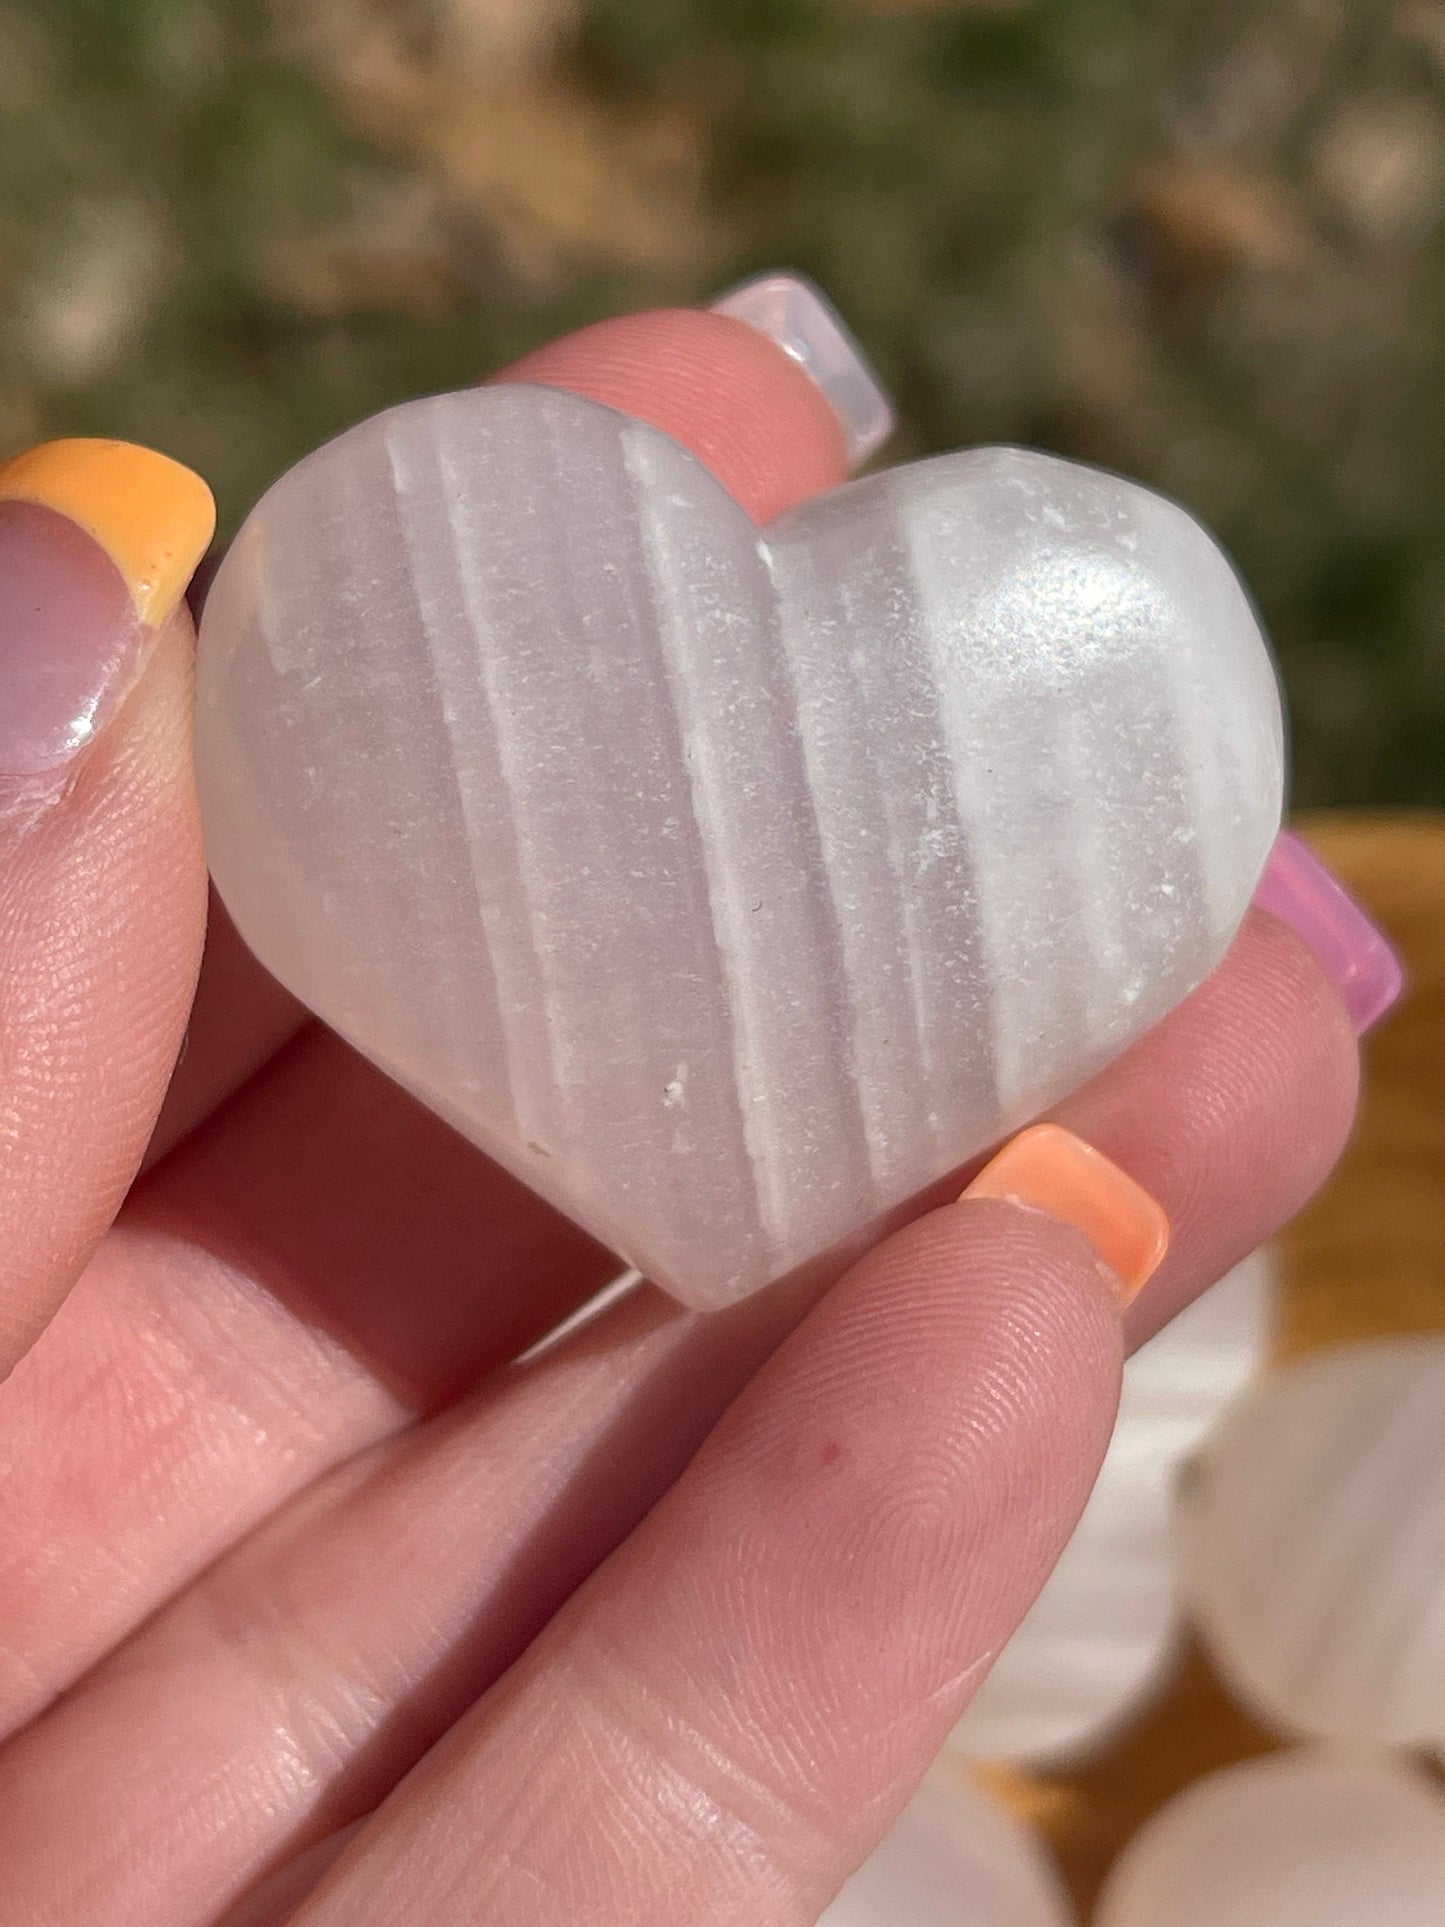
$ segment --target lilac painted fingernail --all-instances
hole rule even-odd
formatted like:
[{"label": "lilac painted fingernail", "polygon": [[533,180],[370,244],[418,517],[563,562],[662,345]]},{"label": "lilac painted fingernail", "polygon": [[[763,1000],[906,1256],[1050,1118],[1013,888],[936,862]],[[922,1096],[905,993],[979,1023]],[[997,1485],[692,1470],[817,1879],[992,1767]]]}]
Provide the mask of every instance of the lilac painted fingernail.
[{"label": "lilac painted fingernail", "polygon": [[859,467],[886,441],[894,426],[895,414],[885,391],[859,345],[833,306],[811,282],[792,273],[773,273],[742,284],[712,304],[714,312],[728,315],[769,336],[808,374],[829,401],[843,433],[851,467]]},{"label": "lilac painted fingernail", "polygon": [[1255,897],[1255,904],[1287,923],[1313,950],[1338,987],[1359,1033],[1363,1035],[1397,1002],[1404,988],[1404,970],[1391,944],[1327,867],[1296,834],[1283,830],[1277,840]]}]

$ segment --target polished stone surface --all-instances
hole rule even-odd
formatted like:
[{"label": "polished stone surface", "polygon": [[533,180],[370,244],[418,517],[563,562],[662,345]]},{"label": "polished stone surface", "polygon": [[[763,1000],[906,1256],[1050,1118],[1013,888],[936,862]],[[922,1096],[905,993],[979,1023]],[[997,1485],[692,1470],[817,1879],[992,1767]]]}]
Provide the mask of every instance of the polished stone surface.
[{"label": "polished stone surface", "polygon": [[1243,914],[1280,822],[1283,752],[1276,678],[1247,599],[1218,548],[1185,513],[1133,484],[1033,453],[985,448],[849,483],[759,532],[699,462],[657,431],[560,391],[503,385],[411,403],[361,425],[297,465],[264,496],[226,558],[205,607],[200,668],[199,755],[206,830],[219,891],[261,961],[318,1014],[477,1143],[688,1303],[723,1304],[847,1240],[1090,1075],[1181,999],[1217,963]]}]

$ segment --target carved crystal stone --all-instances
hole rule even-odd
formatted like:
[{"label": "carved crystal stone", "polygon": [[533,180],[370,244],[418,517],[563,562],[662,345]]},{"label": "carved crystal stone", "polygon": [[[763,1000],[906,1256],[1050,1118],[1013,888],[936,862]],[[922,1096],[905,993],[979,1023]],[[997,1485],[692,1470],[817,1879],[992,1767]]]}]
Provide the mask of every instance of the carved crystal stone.
[{"label": "carved crystal stone", "polygon": [[261,961],[316,1013],[476,1143],[687,1303],[719,1306],[842,1244],[1094,1072],[1182,998],[1218,962],[1246,907],[1280,821],[1283,755],[1277,684],[1255,618],[1228,561],[1186,513],[1133,484],[1034,453],[988,448],[853,481],[759,530],[696,459],[652,427],[543,387],[498,386],[410,403],[360,425],[304,460],[265,494],[224,561],[205,607],[200,664],[199,756],[210,860],[224,901]]}]

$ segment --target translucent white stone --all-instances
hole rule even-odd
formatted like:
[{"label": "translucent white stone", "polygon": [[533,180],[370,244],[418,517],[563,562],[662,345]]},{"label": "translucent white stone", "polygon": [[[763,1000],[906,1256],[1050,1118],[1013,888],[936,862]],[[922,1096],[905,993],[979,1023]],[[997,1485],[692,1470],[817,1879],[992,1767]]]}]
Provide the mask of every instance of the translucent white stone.
[{"label": "translucent white stone", "polygon": [[1345,1346],[1315,1355],[1269,1379],[1243,1403],[1202,1456],[1184,1492],[1179,1525],[1186,1587],[1199,1628],[1220,1671],[1242,1700],[1282,1731],[1373,1743],[1445,1745],[1445,1338],[1418,1337]]},{"label": "translucent white stone", "polygon": [[993,1800],[962,1785],[925,1783],[884,1841],[823,1914],[817,1927],[1072,1927],[1076,1919],[1042,1841]]},{"label": "translucent white stone", "polygon": [[1173,1493],[1179,1469],[1251,1380],[1267,1355],[1273,1288],[1270,1258],[1262,1251],[1246,1261],[1143,1348],[1125,1367],[1118,1422],[1094,1492],[1061,1561],[952,1734],[948,1749],[969,1755],[1045,1766],[1076,1760],[1109,1739],[1167,1680],[1178,1649],[1183,1604],[1172,1533]]},{"label": "translucent white stone", "polygon": [[263,497],[224,561],[205,607],[200,664],[198,759],[216,883],[245,938],[280,981],[396,1079],[629,1261],[692,1304],[720,1305],[840,1245],[1098,1069],[1209,973],[1243,915],[1280,820],[1283,739],[1275,676],[1247,599],[1218,548],[1182,510],[1127,482],[1029,452],[981,449],[854,481],[758,531],[700,462],[655,430],[563,392],[506,385],[412,403],[363,424],[298,464]]},{"label": "translucent white stone", "polygon": [[1445,1918],[1445,1803],[1438,1788],[1403,1764],[1314,1750],[1271,1757],[1214,1774],[1183,1792],[1143,1829],[1116,1863],[1094,1916],[1094,1927],[1438,1927]]}]

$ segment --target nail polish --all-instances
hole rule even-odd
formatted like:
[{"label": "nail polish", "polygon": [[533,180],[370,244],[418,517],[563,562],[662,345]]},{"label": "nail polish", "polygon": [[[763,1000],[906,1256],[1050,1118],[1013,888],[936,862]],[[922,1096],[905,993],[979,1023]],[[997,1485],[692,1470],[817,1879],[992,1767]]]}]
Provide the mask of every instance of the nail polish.
[{"label": "nail polish", "polygon": [[1076,1230],[1091,1244],[1118,1283],[1121,1306],[1129,1304],[1157,1270],[1168,1249],[1170,1230],[1167,1214],[1145,1190],[1095,1148],[1056,1124],[1041,1124],[1019,1133],[981,1170],[961,1196],[960,1202],[986,1199],[1007,1202],[1042,1213]]},{"label": "nail polish", "polygon": [[0,778],[24,783],[64,768],[102,729],[135,681],[152,637],[173,611],[215,525],[210,491],[192,472],[161,454],[122,442],[73,439],[43,444],[0,465]]},{"label": "nail polish", "polygon": [[1255,897],[1256,905],[1288,924],[1309,945],[1340,991],[1359,1035],[1363,1035],[1397,1002],[1404,988],[1404,970],[1392,946],[1338,879],[1299,836],[1284,830],[1277,840]]},{"label": "nail polish", "polygon": [[861,466],[887,441],[896,422],[887,393],[860,346],[836,310],[812,283],[794,274],[774,273],[743,283],[712,304],[714,312],[727,315],[770,337],[804,370],[829,400],[842,430],[851,468]]}]

